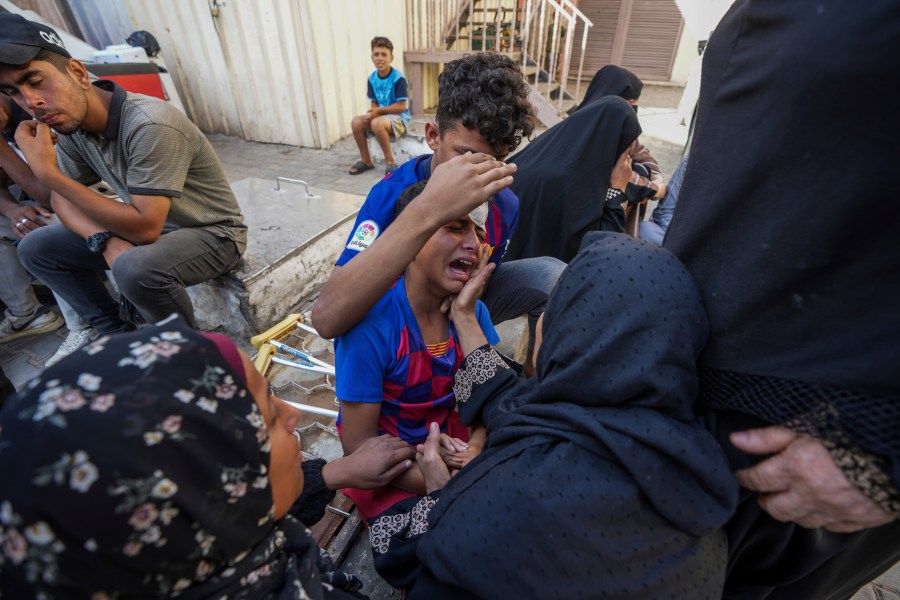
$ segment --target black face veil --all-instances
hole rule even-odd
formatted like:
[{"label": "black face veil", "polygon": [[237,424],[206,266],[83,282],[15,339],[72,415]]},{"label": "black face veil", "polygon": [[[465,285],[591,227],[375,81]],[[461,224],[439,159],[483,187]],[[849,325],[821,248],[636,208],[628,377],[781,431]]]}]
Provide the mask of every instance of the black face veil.
[{"label": "black face veil", "polygon": [[518,169],[511,187],[520,200],[520,216],[505,259],[511,260],[541,256],[552,256],[568,262],[574,257],[585,234],[598,229],[604,214],[606,193],[609,187],[611,173],[618,158],[642,132],[634,111],[626,101],[618,97],[610,96],[596,101],[550,129],[508,161],[517,165]]}]

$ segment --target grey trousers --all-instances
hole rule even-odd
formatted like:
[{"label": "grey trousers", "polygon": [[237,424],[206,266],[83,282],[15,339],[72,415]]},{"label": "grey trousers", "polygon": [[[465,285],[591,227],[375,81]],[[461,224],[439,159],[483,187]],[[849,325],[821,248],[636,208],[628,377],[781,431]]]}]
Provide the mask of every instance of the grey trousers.
[{"label": "grey trousers", "polygon": [[131,327],[120,317],[119,302],[111,297],[101,277],[103,271],[110,269],[120,293],[135,306],[147,322],[152,323],[165,319],[173,313],[181,314],[191,326],[195,325],[192,305],[185,288],[211,279],[233,268],[241,257],[234,242],[198,228],[183,228],[161,235],[155,243],[136,247],[120,255],[110,267],[101,255],[95,255],[88,250],[84,239],[61,225],[43,227],[29,234],[19,243],[18,254],[23,264],[67,302],[101,334],[125,331]]},{"label": "grey trousers", "polygon": [[537,257],[504,262],[495,271],[491,277],[482,299],[490,313],[492,322],[496,324],[527,314],[530,334],[528,348],[530,352],[533,348],[536,323],[545,308],[547,300],[562,272],[567,265],[558,259],[550,257]]},{"label": "grey trousers", "polygon": [[[22,264],[18,257],[15,244],[18,240],[12,229],[12,225],[6,217],[0,215],[0,299],[6,306],[6,316],[19,317],[33,314],[40,306],[30,283],[31,279],[30,275]],[[70,331],[79,331],[85,329],[89,326],[66,301],[54,293],[61,313]],[[49,218],[43,218],[50,224],[59,224],[58,218],[54,215]]]}]

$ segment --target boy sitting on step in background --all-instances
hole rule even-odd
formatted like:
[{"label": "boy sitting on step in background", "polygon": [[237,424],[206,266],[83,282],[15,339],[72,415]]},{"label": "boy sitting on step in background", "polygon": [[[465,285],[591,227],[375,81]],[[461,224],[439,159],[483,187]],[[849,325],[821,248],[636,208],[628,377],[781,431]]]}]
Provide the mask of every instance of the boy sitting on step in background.
[{"label": "boy sitting on step in background", "polygon": [[359,149],[361,159],[350,168],[349,173],[355,175],[373,169],[374,165],[368,149],[367,138],[369,134],[374,135],[382,149],[385,159],[385,174],[390,173],[398,168],[392,153],[391,142],[405,133],[411,116],[408,106],[408,82],[401,72],[391,67],[393,56],[393,45],[387,37],[377,36],[371,42],[372,53],[371,57],[376,69],[368,78],[367,96],[372,104],[366,114],[354,117],[351,123],[352,132]]}]

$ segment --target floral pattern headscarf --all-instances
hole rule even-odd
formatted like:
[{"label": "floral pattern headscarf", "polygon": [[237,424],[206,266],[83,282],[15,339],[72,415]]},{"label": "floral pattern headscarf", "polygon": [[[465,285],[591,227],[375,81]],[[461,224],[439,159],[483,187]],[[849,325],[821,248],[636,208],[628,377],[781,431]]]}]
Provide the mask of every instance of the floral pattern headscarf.
[{"label": "floral pattern headscarf", "polygon": [[301,581],[317,583],[315,547],[301,525],[288,517],[276,523],[268,474],[269,438],[262,416],[244,381],[244,372],[233,343],[222,337],[195,333],[177,318],[133,333],[103,337],[44,372],[6,405],[0,415],[0,597],[107,598],[175,596],[182,598],[301,598],[321,596],[322,587],[308,596]]}]

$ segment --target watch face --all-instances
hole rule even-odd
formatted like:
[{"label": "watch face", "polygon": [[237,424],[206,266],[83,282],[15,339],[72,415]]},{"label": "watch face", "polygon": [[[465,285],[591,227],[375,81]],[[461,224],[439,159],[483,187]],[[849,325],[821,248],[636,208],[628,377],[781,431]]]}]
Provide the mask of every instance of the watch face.
[{"label": "watch face", "polygon": [[91,235],[86,240],[88,249],[93,253],[98,254],[102,252],[108,239],[112,235],[108,232],[100,232]]}]

